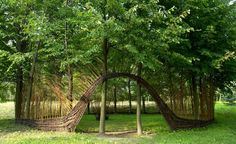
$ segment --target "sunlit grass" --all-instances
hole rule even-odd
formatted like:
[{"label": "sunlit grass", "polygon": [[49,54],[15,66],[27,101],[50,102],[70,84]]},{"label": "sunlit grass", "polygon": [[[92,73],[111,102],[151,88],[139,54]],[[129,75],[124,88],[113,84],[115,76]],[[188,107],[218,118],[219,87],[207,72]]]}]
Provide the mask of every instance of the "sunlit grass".
[{"label": "sunlit grass", "polygon": [[[129,131],[136,130],[136,115],[132,114],[133,115],[123,114],[113,114],[109,115],[109,120],[106,121],[106,131],[110,132]],[[155,133],[156,131],[169,130],[162,116],[161,115],[153,114],[146,114],[142,116],[142,119],[144,131],[151,133]],[[81,121],[77,127],[77,131],[82,132],[98,132],[99,125],[99,121],[96,121],[95,116],[93,115],[87,115],[83,117]]]},{"label": "sunlit grass", "polygon": [[[0,144],[9,144],[13,143],[26,144],[43,144],[50,143],[48,144],[72,143],[76,143],[80,144],[87,143],[99,143],[103,144],[110,143],[138,143],[151,144],[155,143],[160,144],[232,144],[236,143],[236,106],[231,106],[225,105],[221,103],[217,103],[216,108],[216,119],[214,123],[205,128],[200,128],[189,130],[183,130],[172,132],[169,129],[161,115],[153,114],[142,115],[143,124],[144,132],[149,134],[141,137],[133,136],[128,138],[106,137],[101,137],[97,136],[97,134],[99,123],[96,119],[94,115],[86,115],[82,118],[81,123],[77,127],[77,131],[80,133],[52,132],[47,132],[39,131],[23,125],[18,125],[14,123],[14,114],[13,109],[14,105],[11,101],[10,103],[0,103]],[[106,123],[106,131],[131,131],[136,129],[136,115],[120,115],[109,115],[109,119]],[[94,132],[92,133],[81,133],[83,132]]]}]

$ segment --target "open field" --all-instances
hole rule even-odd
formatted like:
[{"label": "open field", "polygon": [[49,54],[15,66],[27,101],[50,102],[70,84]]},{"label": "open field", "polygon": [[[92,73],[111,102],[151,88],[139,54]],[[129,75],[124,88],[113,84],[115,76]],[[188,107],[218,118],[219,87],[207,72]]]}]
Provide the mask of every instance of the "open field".
[{"label": "open field", "polygon": [[[150,143],[165,144],[223,144],[232,144],[236,143],[236,105],[225,105],[221,103],[216,103],[216,121],[212,124],[205,128],[194,129],[190,130],[183,130],[172,132],[169,129],[161,115],[153,114],[147,114],[142,116],[144,131],[144,135],[140,137],[132,133],[127,135],[114,133],[106,136],[101,137],[97,135],[98,128],[99,122],[95,120],[94,115],[86,115],[82,118],[81,122],[77,127],[77,133],[55,132],[47,132],[39,131],[29,127],[15,124],[14,121],[14,103],[10,102],[6,103],[0,103],[0,144],[9,144],[13,143],[20,144],[43,144],[50,143],[48,144],[77,143],[81,144],[84,143],[103,143],[101,144],[110,143],[142,143],[146,144]],[[120,115],[110,115],[107,123],[107,131],[114,131],[118,132],[125,131],[131,131],[135,130],[135,121],[136,123],[135,115]]]}]

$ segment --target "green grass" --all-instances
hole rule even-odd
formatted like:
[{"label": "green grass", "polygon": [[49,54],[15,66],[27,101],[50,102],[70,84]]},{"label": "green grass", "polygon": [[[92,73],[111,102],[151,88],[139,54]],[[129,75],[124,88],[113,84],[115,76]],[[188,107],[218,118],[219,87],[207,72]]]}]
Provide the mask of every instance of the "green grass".
[{"label": "green grass", "polygon": [[[219,103],[216,106],[216,121],[212,124],[205,128],[201,128],[189,130],[183,130],[172,132],[169,129],[161,115],[152,114],[142,115],[143,125],[145,132],[144,136],[139,137],[135,135],[130,135],[127,137],[121,137],[111,136],[103,137],[97,136],[99,122],[94,119],[96,118],[92,115],[86,115],[82,118],[81,122],[77,127],[78,133],[54,132],[45,132],[36,130],[26,126],[18,125],[14,123],[14,112],[13,106],[15,105],[11,102],[6,103],[0,103],[0,144],[16,143],[23,144],[50,144],[75,143],[79,144],[88,143],[99,143],[103,144],[110,143],[135,143],[154,144],[152,143],[161,144],[232,144],[236,143],[236,106],[230,106]],[[136,129],[135,124],[136,120],[134,115],[122,115],[110,115],[109,119],[106,123],[106,127],[107,131],[123,131],[127,130],[130,131]],[[85,131],[90,133],[80,133]]]},{"label": "green grass", "polygon": [[[107,132],[111,132],[118,131],[116,132],[125,131],[129,131],[136,130],[136,115],[120,114],[113,114],[109,115],[109,120],[106,121],[106,130]],[[143,127],[145,132],[148,133],[154,133],[162,131],[169,131],[169,130],[162,116],[161,115],[153,114],[146,114],[142,116]],[[96,121],[94,115],[87,115],[83,117],[80,123],[77,127],[77,131],[80,132],[98,132],[99,125],[99,121]]]}]

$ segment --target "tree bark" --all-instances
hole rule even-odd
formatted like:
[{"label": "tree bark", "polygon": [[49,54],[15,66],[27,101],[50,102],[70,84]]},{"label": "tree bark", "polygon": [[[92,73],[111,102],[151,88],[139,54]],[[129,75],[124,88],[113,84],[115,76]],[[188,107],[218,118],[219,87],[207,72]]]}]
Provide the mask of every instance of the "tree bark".
[{"label": "tree bark", "polygon": [[117,113],[117,89],[115,85],[114,90],[114,113]]},{"label": "tree bark", "polygon": [[[24,76],[22,65],[21,63],[20,65],[18,65],[16,73],[16,85],[15,102],[15,118],[16,120],[21,118],[22,116],[22,110],[24,110],[23,106],[22,108],[23,98],[23,92],[22,94],[24,77],[23,74]],[[16,47],[17,51],[21,53],[23,53],[27,47],[27,42],[25,41],[21,41],[17,40]]]},{"label": "tree bark", "polygon": [[[101,108],[100,117],[99,134],[101,135],[105,134],[105,124],[106,108],[106,104],[107,92],[108,84],[106,79],[104,82],[104,93],[102,94],[101,101]],[[108,51],[109,53],[108,39],[105,35],[103,39],[103,74],[106,75],[108,70]],[[103,20],[106,21],[107,21],[108,14],[106,6],[107,6],[107,0],[103,0],[104,5],[103,6]],[[106,32],[106,24],[104,24],[104,32]]]},{"label": "tree bark", "polygon": [[22,92],[23,86],[23,71],[21,67],[21,66],[22,65],[18,66],[16,73],[16,87],[15,102],[15,119],[19,119],[21,118],[22,108],[22,102],[23,96]]},{"label": "tree bark", "polygon": [[131,93],[131,81],[132,80],[128,79],[128,93],[129,107],[129,113],[132,113],[132,106]]},{"label": "tree bark", "polygon": [[70,102],[70,108],[72,109],[73,104],[72,106],[73,102],[73,72],[71,67],[69,64],[68,69],[68,93],[67,97]]},{"label": "tree bark", "polygon": [[87,113],[90,114],[90,103],[89,101],[87,108]]},{"label": "tree bark", "polygon": [[145,101],[146,103],[145,97],[146,96],[142,95],[142,101],[143,111],[144,115],[146,112],[146,108]]},{"label": "tree bark", "polygon": [[204,95],[204,87],[203,89],[204,85],[204,81],[203,83],[204,79],[205,78],[200,77],[199,80],[199,94],[200,106],[201,118],[204,118],[205,114],[204,103],[205,105],[204,97],[207,95]]},{"label": "tree bark", "polygon": [[169,87],[170,102],[170,106],[173,111],[175,110],[176,105],[174,93],[174,89],[172,77],[171,72],[169,66],[168,69],[168,73]]},{"label": "tree bark", "polygon": [[38,45],[35,51],[34,57],[33,58],[33,62],[32,62],[30,74],[29,79],[28,92],[26,102],[26,110],[27,118],[30,118],[30,111],[31,111],[30,107],[32,95],[33,85],[35,70],[37,61],[38,53],[38,49],[40,45],[39,43],[41,42],[38,42]]},{"label": "tree bark", "polygon": [[[103,87],[104,85],[104,93],[102,94],[101,103],[100,121],[99,131],[99,135],[100,133],[101,135],[105,133],[105,120],[106,110],[106,106],[107,90],[107,81],[105,81]],[[103,74],[106,75],[107,73],[108,67],[107,67],[108,51],[108,39],[106,38],[104,38],[103,47],[103,53],[104,59]]]},{"label": "tree bark", "polygon": [[183,103],[184,99],[184,86],[183,75],[181,72],[180,86],[180,91],[179,98],[180,110],[182,114],[184,111],[184,101]]},{"label": "tree bark", "polygon": [[[137,84],[137,134],[140,135],[142,134],[142,129],[141,114],[141,86],[138,82]],[[138,65],[138,71],[137,75],[140,76],[141,76],[142,65],[140,62]]]},{"label": "tree bark", "polygon": [[197,87],[196,78],[195,74],[192,73],[192,79],[191,77],[192,81],[192,89],[193,99],[194,113],[194,118],[197,119],[199,118],[199,98],[197,92]]},{"label": "tree bark", "polygon": [[209,87],[209,106],[210,120],[214,120],[214,108],[215,94],[215,88],[213,78],[214,77],[210,76]]},{"label": "tree bark", "polygon": [[209,89],[208,82],[206,77],[205,76],[202,82],[202,86],[203,98],[204,108],[205,118],[207,118],[208,110],[208,98],[209,94],[208,93]]}]

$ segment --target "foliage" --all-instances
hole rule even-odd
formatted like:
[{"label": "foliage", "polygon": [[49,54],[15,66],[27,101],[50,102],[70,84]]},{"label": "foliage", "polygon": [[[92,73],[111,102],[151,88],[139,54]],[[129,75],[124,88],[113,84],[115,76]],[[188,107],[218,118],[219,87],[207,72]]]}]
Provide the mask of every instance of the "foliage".
[{"label": "foliage", "polygon": [[[62,72],[68,64],[81,65],[94,62],[97,56],[101,58],[101,53],[102,37],[108,37],[110,45],[110,53],[109,66],[117,65],[117,60],[124,55],[128,56],[122,60],[127,61],[127,65],[123,65],[119,62],[117,67],[126,67],[122,69],[129,69],[133,65],[140,62],[153,71],[163,66],[168,65],[174,66],[178,71],[178,67],[192,69],[200,74],[207,75],[214,73],[215,76],[223,81],[229,81],[233,79],[234,69],[229,67],[235,64],[234,60],[235,42],[235,4],[230,6],[225,2],[218,1],[210,2],[206,0],[196,1],[183,1],[182,3],[175,1],[157,3],[155,0],[141,1],[107,1],[105,6],[105,1],[94,2],[86,1],[74,1],[65,6],[65,2],[51,0],[46,2],[40,3],[36,1],[30,1],[20,2],[12,0],[1,2],[1,52],[0,59],[2,62],[0,66],[1,73],[8,72],[7,74],[14,75],[15,66],[31,61],[37,41],[41,41],[42,44],[39,50],[39,58],[42,62],[55,60]],[[17,50],[17,41],[26,41],[27,47],[23,53]],[[65,27],[65,22],[67,23],[68,49],[64,49]],[[52,65],[43,64],[49,70]],[[30,68],[24,67],[25,71]],[[104,9],[107,15],[104,16]]]},{"label": "foliage", "polygon": [[1,83],[0,86],[0,102],[3,102],[10,101],[14,100],[14,93],[15,85],[11,83],[8,83],[4,82],[6,83]]},{"label": "foliage", "polygon": [[236,88],[236,83],[234,82],[232,82],[228,84],[223,88],[225,89],[219,89],[217,92],[217,96],[220,98],[218,99],[226,102],[229,102],[229,104],[233,104],[236,99],[236,90],[235,92]]},{"label": "foliage", "polygon": [[[106,42],[108,58],[108,72],[120,71],[132,73],[136,73],[137,69],[137,64],[141,63],[143,65],[142,72],[142,77],[148,80],[151,84],[155,86],[162,97],[169,105],[176,102],[175,107],[179,108],[179,105],[185,105],[188,112],[193,113],[194,109],[206,108],[207,113],[213,113],[208,109],[213,108],[214,102],[215,90],[219,89],[223,90],[235,80],[236,76],[236,59],[235,55],[236,47],[236,3],[230,5],[228,0],[197,0],[172,0],[168,1],[144,0],[102,0],[98,1],[82,0],[49,0],[45,1],[31,0],[24,1],[14,0],[2,0],[0,3],[0,82],[7,83],[17,82],[15,88],[20,88],[15,94],[21,94],[31,84],[35,88],[40,85],[46,84],[46,78],[53,81],[57,78],[57,83],[62,86],[63,92],[66,94],[69,87],[69,77],[86,75],[93,76],[93,69],[97,75],[100,75],[106,62],[104,59],[104,47]],[[127,98],[127,83],[123,80],[112,80],[109,85],[110,92],[108,92],[112,101],[113,85],[117,85],[121,98]],[[91,81],[86,81],[87,79],[82,83],[78,80],[74,80],[73,86],[84,85],[88,86]],[[84,91],[86,87],[81,90],[78,87],[74,90],[74,94],[80,94]],[[133,85],[131,88],[132,95],[132,99],[135,99],[136,90]],[[69,67],[73,70],[73,74],[69,76],[68,71]],[[98,90],[95,95],[100,96],[101,92]],[[36,89],[35,93],[46,90]],[[36,82],[29,83],[30,79],[34,79]],[[43,94],[42,97],[47,98],[47,94]],[[35,67],[35,76],[32,72]],[[23,83],[21,87],[19,81]],[[50,89],[45,85],[46,89]],[[183,108],[179,111],[183,112]]]}]

